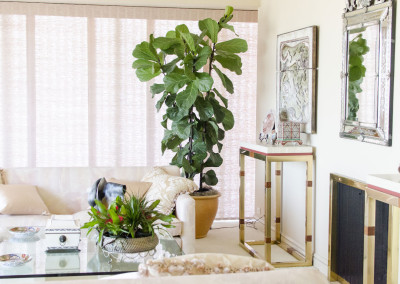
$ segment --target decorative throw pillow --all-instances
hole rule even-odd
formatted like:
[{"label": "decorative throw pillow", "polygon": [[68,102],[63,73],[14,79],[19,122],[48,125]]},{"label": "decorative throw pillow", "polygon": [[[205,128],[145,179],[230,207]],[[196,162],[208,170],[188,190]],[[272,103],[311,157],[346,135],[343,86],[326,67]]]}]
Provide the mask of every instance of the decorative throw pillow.
[{"label": "decorative throw pillow", "polygon": [[146,263],[139,264],[139,271],[140,275],[145,277],[154,276],[154,277],[165,276],[194,275],[213,274],[252,272],[273,270],[274,266],[263,260],[245,256],[215,253],[200,253],[198,254],[185,255],[171,258],[167,258],[155,260],[147,260]]},{"label": "decorative throw pillow", "polygon": [[126,195],[132,195],[136,197],[137,198],[142,198],[146,194],[150,187],[151,187],[152,183],[150,182],[132,181],[118,180],[114,178],[109,178],[111,179],[106,179],[110,182],[125,185],[126,187]]},{"label": "decorative throw pillow", "polygon": [[170,214],[175,206],[175,203],[178,196],[185,193],[191,193],[198,190],[198,186],[191,180],[183,177],[175,176],[168,175],[164,170],[158,167],[155,167],[142,178],[142,181],[147,182],[151,182],[152,184],[146,195],[146,201],[152,202],[158,199],[160,200],[160,202],[156,209],[160,212],[164,214]]},{"label": "decorative throw pillow", "polygon": [[8,184],[6,185],[0,185],[0,214],[17,215],[22,214],[26,215],[43,214],[48,214],[49,210],[38,193],[36,186],[21,184]]}]

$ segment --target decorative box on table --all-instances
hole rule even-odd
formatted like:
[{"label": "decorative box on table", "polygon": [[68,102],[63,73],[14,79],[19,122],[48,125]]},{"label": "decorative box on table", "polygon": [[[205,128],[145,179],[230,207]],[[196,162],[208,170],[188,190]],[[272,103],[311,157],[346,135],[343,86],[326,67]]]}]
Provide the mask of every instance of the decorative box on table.
[{"label": "decorative box on table", "polygon": [[302,142],[300,138],[300,123],[296,122],[286,121],[281,121],[278,123],[278,127],[277,138],[275,144],[280,145],[278,144],[284,145],[289,142],[292,142],[297,143],[302,146]]},{"label": "decorative box on table", "polygon": [[48,252],[61,251],[78,251],[78,248],[80,240],[80,228],[78,220],[74,220],[72,215],[52,215],[51,218],[47,222],[45,233],[46,235],[46,244]]}]

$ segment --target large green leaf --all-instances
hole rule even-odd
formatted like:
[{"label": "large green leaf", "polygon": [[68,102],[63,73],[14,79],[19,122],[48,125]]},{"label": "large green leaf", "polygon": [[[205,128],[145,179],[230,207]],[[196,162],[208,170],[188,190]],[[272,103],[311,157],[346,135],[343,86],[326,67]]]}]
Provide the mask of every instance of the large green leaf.
[{"label": "large green leaf", "polygon": [[[207,142],[211,142],[213,146],[214,145],[218,142],[218,126],[215,122],[210,120],[210,121],[207,122],[206,127],[206,137],[207,137],[211,140]],[[210,146],[209,144],[208,146]]]},{"label": "large green leaf", "polygon": [[186,146],[179,149],[176,155],[176,161],[179,165],[183,165],[182,164],[183,159],[185,159],[185,157],[188,153],[189,151],[188,147],[189,149],[189,144],[186,145]]},{"label": "large green leaf", "polygon": [[213,116],[214,113],[213,108],[210,102],[202,97],[198,96],[195,102],[195,104],[197,111],[199,114],[200,120],[205,121],[206,121]]},{"label": "large green leaf", "polygon": [[164,80],[165,87],[166,91],[172,93],[176,93],[188,82],[188,78],[184,75],[179,74],[175,73],[170,73],[165,76],[163,80]]},{"label": "large green leaf", "polygon": [[202,31],[206,31],[206,34],[214,44],[215,43],[218,41],[218,34],[219,28],[218,23],[214,20],[210,18],[206,18],[208,19],[200,20],[199,23],[199,29]]},{"label": "large green leaf", "polygon": [[175,59],[166,64],[161,67],[164,73],[165,72],[167,74],[171,72],[175,69],[176,65],[181,59],[179,58],[175,58]]},{"label": "large green leaf", "polygon": [[181,36],[191,51],[195,52],[195,46],[194,41],[190,33],[181,33]]},{"label": "large green leaf", "polygon": [[141,59],[151,60],[157,62],[158,62],[158,56],[151,51],[149,42],[143,41],[143,42],[137,45],[133,51],[132,55],[136,58]]},{"label": "large green leaf", "polygon": [[218,179],[214,170],[210,170],[206,172],[203,177],[203,182],[211,186],[216,185],[218,183]]},{"label": "large green leaf", "polygon": [[212,87],[214,82],[212,78],[208,73],[203,72],[201,73],[197,73],[195,74],[197,78],[199,91],[202,92],[208,92]]},{"label": "large green leaf", "polygon": [[219,128],[218,131],[218,140],[221,141],[224,139],[225,135],[225,131],[223,129]]},{"label": "large green leaf", "polygon": [[227,7],[226,5],[224,16],[226,17],[230,17],[232,14],[234,9],[233,7],[228,5]]},{"label": "large green leaf", "polygon": [[146,82],[161,74],[160,68],[159,65],[153,65],[152,67],[146,68],[141,68],[136,70],[136,74],[138,78],[141,82]]},{"label": "large green leaf", "polygon": [[231,25],[224,23],[220,23],[221,28],[223,28],[227,29],[231,31],[236,35],[238,36],[235,31],[234,27]]},{"label": "large green leaf", "polygon": [[193,143],[193,147],[192,149],[195,154],[193,157],[193,159],[201,162],[207,157],[207,148],[205,142],[201,141],[196,141]]},{"label": "large green leaf", "polygon": [[218,90],[214,88],[213,90],[216,95],[220,98],[222,102],[225,106],[227,109],[228,107],[228,99],[226,99],[226,98],[222,96]]},{"label": "large green leaf", "polygon": [[182,139],[177,135],[173,134],[173,132],[169,130],[165,130],[165,132],[169,132],[170,133],[165,136],[164,137],[163,142],[168,149],[173,149],[177,147],[178,145],[184,141],[184,139]]},{"label": "large green leaf", "polygon": [[225,68],[226,68],[231,71],[236,73],[237,75],[241,75],[242,73],[242,69],[241,71],[242,64],[241,59],[238,55],[231,53],[219,51],[215,57],[214,57],[216,61],[217,61]]},{"label": "large green leaf", "polygon": [[210,56],[212,52],[211,48],[207,45],[208,46],[204,46],[200,51],[195,61],[195,63],[194,65],[196,70],[200,70],[201,68],[207,64],[209,57]]},{"label": "large green leaf", "polygon": [[163,37],[159,37],[154,39],[154,43],[153,44],[155,48],[158,48],[162,50],[166,50],[177,45],[178,45],[182,44],[182,41],[180,39],[176,38]]},{"label": "large green leaf", "polygon": [[177,105],[182,109],[189,109],[194,103],[197,97],[199,92],[197,84],[194,82],[190,82],[187,86],[185,90],[177,94],[176,101]]},{"label": "large green leaf", "polygon": [[191,129],[191,124],[189,123],[187,117],[185,120],[185,118],[179,121],[174,121],[172,124],[171,128],[174,133],[175,134],[179,136],[182,140],[186,140],[189,137]]},{"label": "large green leaf", "polygon": [[163,96],[158,100],[160,101],[157,101],[156,105],[157,113],[160,110],[168,94],[167,92],[164,92]]},{"label": "large green leaf", "polygon": [[172,94],[168,95],[165,101],[165,104],[169,107],[171,107],[175,105],[176,94]]},{"label": "large green leaf", "polygon": [[233,115],[231,111],[225,108],[223,108],[224,113],[225,111],[225,116],[222,122],[224,129],[227,131],[233,128],[234,124],[234,119]]},{"label": "large green leaf", "polygon": [[176,34],[178,35],[182,33],[190,33],[189,29],[185,24],[181,24],[177,26],[176,25],[175,30]]},{"label": "large green leaf", "polygon": [[133,69],[146,68],[150,68],[154,66],[155,62],[144,59],[138,59],[133,62],[132,67]]},{"label": "large green leaf", "polygon": [[167,129],[168,117],[167,119],[166,115],[164,115],[163,118],[162,122],[160,123],[163,127],[163,128]]},{"label": "large green leaf", "polygon": [[225,108],[221,106],[217,100],[211,97],[210,96],[209,100],[212,106],[215,116],[216,122],[219,123],[223,122],[225,116],[225,112],[224,110]]},{"label": "large green leaf", "polygon": [[218,43],[215,45],[215,49],[218,51],[224,51],[232,53],[237,53],[246,52],[248,48],[247,41],[239,38],[234,38],[236,39],[229,40],[224,42]]},{"label": "large green leaf", "polygon": [[218,142],[217,141],[218,153],[221,153],[223,145],[222,143]]},{"label": "large green leaf", "polygon": [[183,159],[182,161],[182,165],[185,171],[185,172],[189,173],[193,173],[193,169],[190,164],[188,160],[187,159]]},{"label": "large green leaf", "polygon": [[220,154],[219,153],[215,153],[211,151],[211,152],[208,153],[210,154],[207,160],[204,164],[204,167],[218,167],[222,165],[223,161],[223,160]]},{"label": "large green leaf", "polygon": [[174,121],[178,121],[182,119],[182,118],[188,114],[187,110],[183,109],[179,109],[179,108],[175,106],[176,107],[169,107],[166,112],[167,117],[171,120]]},{"label": "large green leaf", "polygon": [[223,73],[218,69],[216,65],[213,65],[213,68],[216,72],[220,78],[223,85],[228,92],[232,94],[234,93],[234,89],[232,81]]},{"label": "large green leaf", "polygon": [[158,84],[157,83],[153,84],[150,88],[150,90],[153,98],[156,94],[158,94],[164,91],[165,89],[165,88],[164,84]]}]

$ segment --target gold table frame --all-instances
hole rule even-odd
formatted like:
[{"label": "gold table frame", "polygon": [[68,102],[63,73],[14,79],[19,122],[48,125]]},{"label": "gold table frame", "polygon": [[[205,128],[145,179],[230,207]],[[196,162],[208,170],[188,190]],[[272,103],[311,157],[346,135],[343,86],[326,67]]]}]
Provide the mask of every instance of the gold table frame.
[{"label": "gold table frame", "polygon": [[[313,227],[312,222],[313,216],[312,205],[313,195],[313,147],[309,146],[278,146],[241,143],[239,152],[240,174],[239,219],[239,237],[240,241],[239,245],[249,253],[252,257],[262,258],[252,247],[252,245],[265,245],[265,260],[274,266],[279,267],[312,266],[313,256]],[[281,192],[282,162],[306,162],[307,166],[306,193],[305,240],[305,257],[293,248],[287,245],[281,241],[281,201],[282,197]],[[260,160],[265,161],[265,239],[260,241],[245,241],[245,155]],[[271,163],[275,161],[276,194],[275,241],[272,242],[271,233]],[[272,243],[277,245],[299,260],[295,262],[272,262],[271,257],[271,247]]]}]

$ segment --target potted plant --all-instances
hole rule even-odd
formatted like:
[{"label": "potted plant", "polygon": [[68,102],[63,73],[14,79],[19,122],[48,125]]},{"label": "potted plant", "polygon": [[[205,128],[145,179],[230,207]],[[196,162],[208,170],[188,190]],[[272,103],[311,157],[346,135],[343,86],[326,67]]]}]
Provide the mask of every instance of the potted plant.
[{"label": "potted plant", "polygon": [[[113,252],[122,252],[131,253],[150,250],[155,248],[158,243],[158,238],[155,232],[155,227],[159,225],[166,227],[172,227],[170,224],[174,215],[165,215],[155,210],[160,201],[157,200],[149,204],[144,198],[138,199],[133,195],[123,200],[119,195],[114,202],[110,204],[108,209],[99,200],[95,200],[98,210],[92,207],[89,213],[91,217],[90,221],[81,226],[88,229],[88,234],[93,230],[98,231],[98,244],[105,250]],[[165,222],[156,224],[154,223],[158,220]]]},{"label": "potted plant", "polygon": [[[209,168],[222,166],[223,160],[220,154],[223,146],[222,142],[226,132],[234,127],[234,118],[232,113],[228,108],[228,99],[214,85],[214,79],[218,78],[228,93],[233,94],[234,90],[232,82],[224,72],[224,68],[239,75],[242,73],[242,62],[238,54],[247,51],[247,41],[237,38],[220,42],[219,35],[222,30],[226,29],[235,34],[234,27],[228,23],[233,17],[233,7],[227,6],[224,15],[218,22],[209,18],[199,21],[199,28],[201,32],[199,35],[191,33],[186,25],[182,24],[162,37],[155,38],[151,34],[149,41],[144,41],[136,46],[132,53],[136,59],[133,63],[133,67],[139,80],[145,82],[159,76],[163,77],[163,83],[155,83],[149,88],[153,97],[160,96],[156,104],[158,112],[163,106],[165,110],[161,124],[165,128],[161,146],[163,154],[167,149],[176,153],[170,164],[180,167],[185,177],[191,179],[199,175],[199,194],[205,194],[211,190],[206,186],[213,186],[219,183],[215,171]],[[207,211],[215,210],[212,220],[205,225],[207,230],[201,237],[206,235],[215,217],[216,209],[207,209]],[[201,220],[196,218],[196,234],[199,238],[197,226]],[[196,200],[196,216],[200,215]],[[219,193],[213,196],[218,199]]]}]

